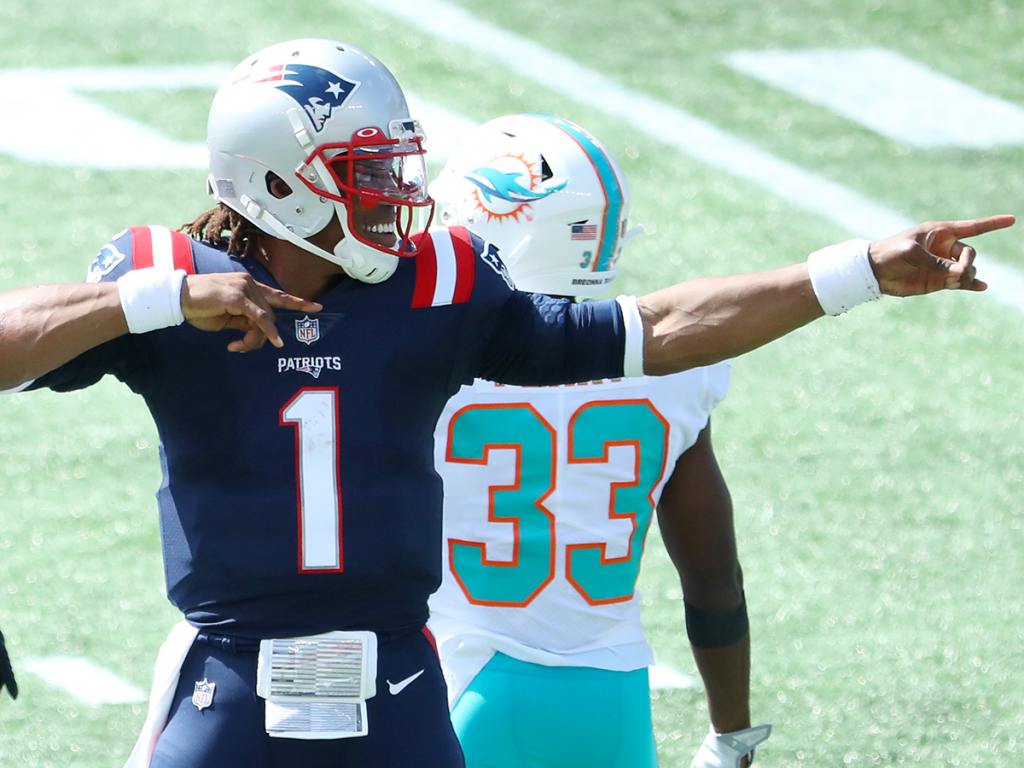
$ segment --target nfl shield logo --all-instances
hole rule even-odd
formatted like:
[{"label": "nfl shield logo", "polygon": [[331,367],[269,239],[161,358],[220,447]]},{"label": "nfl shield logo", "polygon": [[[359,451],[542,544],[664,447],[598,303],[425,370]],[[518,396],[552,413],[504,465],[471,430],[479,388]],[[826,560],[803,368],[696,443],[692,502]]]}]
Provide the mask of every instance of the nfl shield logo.
[{"label": "nfl shield logo", "polygon": [[309,318],[308,315],[303,318],[295,321],[295,331],[297,340],[309,346],[320,339],[319,320]]},{"label": "nfl shield logo", "polygon": [[205,679],[200,681],[196,681],[192,698],[192,702],[198,710],[202,710],[212,705],[216,684]]}]

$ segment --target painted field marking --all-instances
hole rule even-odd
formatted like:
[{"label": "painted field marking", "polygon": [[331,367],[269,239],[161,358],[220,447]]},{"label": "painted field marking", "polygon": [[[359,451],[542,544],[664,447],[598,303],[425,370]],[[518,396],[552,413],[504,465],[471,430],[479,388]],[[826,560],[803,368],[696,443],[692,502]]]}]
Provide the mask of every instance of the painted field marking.
[{"label": "painted field marking", "polygon": [[466,136],[475,128],[476,123],[463,116],[425,100],[414,94],[406,93],[407,99],[412,117],[419,120],[426,136],[425,145],[428,161],[443,163],[462,142]]},{"label": "painted field marking", "polygon": [[[89,67],[58,69],[0,69],[0,151],[29,163],[109,169],[206,169],[207,155],[205,143],[175,140],[155,128],[116,112],[89,98],[88,93],[195,88],[215,90],[232,68],[224,63],[199,66],[175,66]],[[432,158],[443,161],[473,125],[470,120],[409,94],[411,113],[420,120],[428,136],[426,144]],[[25,115],[51,115],[55,102],[60,104],[61,120],[36,119],[26,126]]]},{"label": "painted field marking", "polygon": [[921,148],[954,147],[981,149],[1024,143],[1024,109],[1010,102],[983,92],[892,51],[881,48],[833,49],[738,51],[728,54],[724,60],[734,69],[825,108],[882,135]]},{"label": "painted field marking", "polygon": [[139,688],[85,658],[77,657],[45,657],[27,659],[21,662],[21,666],[50,685],[61,689],[80,701],[91,705],[140,703],[147,700],[146,694]]},{"label": "painted field marking", "polygon": [[[84,85],[91,91],[128,90],[129,79],[123,70],[108,72],[111,87],[106,89],[102,69],[89,68],[78,70],[50,70],[28,69],[0,70],[0,151],[26,162],[50,165],[67,165],[109,169],[164,169],[205,167],[206,154],[204,145],[174,140],[156,129],[113,111],[77,92],[77,88]],[[194,68],[186,68],[180,73],[182,86],[197,87]],[[166,79],[154,78],[152,88],[169,87]],[[139,72],[139,88],[149,87]],[[27,121],[25,115],[41,116],[45,118]],[[60,119],[56,119],[55,104],[59,105]]]},{"label": "painted field marking", "polygon": [[[363,0],[364,4],[407,20],[414,13],[418,28],[452,44],[473,50],[544,86],[612,116],[661,143],[670,144],[686,155],[757,185],[798,208],[817,215],[858,236],[872,238],[891,234],[912,225],[915,221],[844,186],[780,158],[685,111],[624,86],[562,54],[550,50],[533,41],[481,20],[447,0]],[[979,259],[979,275],[991,283],[989,293],[998,300],[1024,312],[1024,272],[986,256]]]},{"label": "painted field marking", "polygon": [[665,664],[655,664],[648,668],[650,688],[655,690],[678,689],[694,689],[700,687],[701,683],[698,678],[677,671]]}]

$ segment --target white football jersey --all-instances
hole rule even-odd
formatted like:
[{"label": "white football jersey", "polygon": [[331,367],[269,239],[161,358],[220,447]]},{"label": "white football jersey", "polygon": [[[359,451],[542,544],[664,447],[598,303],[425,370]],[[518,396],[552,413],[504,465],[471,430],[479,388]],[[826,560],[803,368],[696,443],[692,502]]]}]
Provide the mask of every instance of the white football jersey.
[{"label": "white football jersey", "polygon": [[624,671],[646,667],[654,661],[642,628],[636,582],[646,535],[663,488],[681,454],[691,447],[727,390],[731,366],[726,362],[669,376],[629,378],[555,387],[516,387],[479,380],[463,389],[448,402],[435,431],[435,464],[444,481],[443,583],[431,600],[430,627],[437,639],[453,702],[496,650],[524,661],[554,666],[585,666]]}]

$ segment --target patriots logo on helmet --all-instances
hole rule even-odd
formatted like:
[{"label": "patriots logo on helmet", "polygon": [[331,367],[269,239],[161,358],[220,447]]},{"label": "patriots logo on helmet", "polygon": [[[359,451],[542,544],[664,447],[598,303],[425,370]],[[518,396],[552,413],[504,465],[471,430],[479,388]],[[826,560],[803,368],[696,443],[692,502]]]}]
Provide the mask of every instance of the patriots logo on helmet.
[{"label": "patriots logo on helmet", "polygon": [[268,69],[266,76],[251,81],[255,83],[268,83],[287,94],[301,106],[314,125],[315,131],[320,132],[335,109],[340,107],[359,84],[320,67],[302,64],[275,65]]}]

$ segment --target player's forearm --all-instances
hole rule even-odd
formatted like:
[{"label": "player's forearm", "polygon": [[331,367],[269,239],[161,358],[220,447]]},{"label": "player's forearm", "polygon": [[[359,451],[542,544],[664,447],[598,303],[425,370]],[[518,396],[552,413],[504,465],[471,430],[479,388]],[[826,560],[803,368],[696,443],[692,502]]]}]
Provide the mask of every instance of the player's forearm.
[{"label": "player's forearm", "polygon": [[646,374],[661,375],[706,365],[743,354],[780,337],[824,315],[813,290],[805,263],[791,266],[761,273],[702,279],[679,284],[639,297],[638,304],[644,327],[644,370]]},{"label": "player's forearm", "polygon": [[704,684],[711,723],[718,733],[725,733],[750,727],[749,688],[750,664],[750,641],[748,633],[739,641],[731,645],[712,648],[703,648],[692,645],[693,655]]},{"label": "player's forearm", "polygon": [[42,286],[0,293],[0,390],[11,389],[51,371],[85,351],[126,333],[128,329],[116,285],[111,283]]}]

